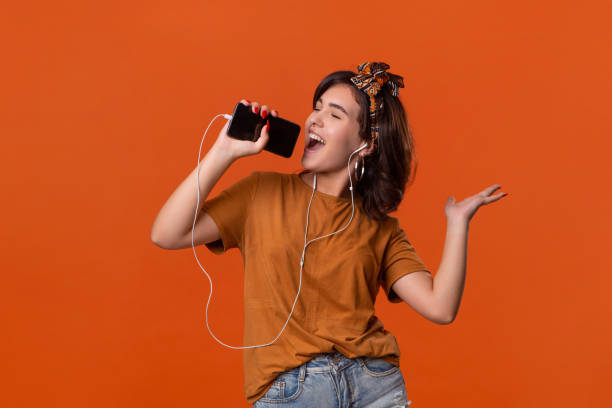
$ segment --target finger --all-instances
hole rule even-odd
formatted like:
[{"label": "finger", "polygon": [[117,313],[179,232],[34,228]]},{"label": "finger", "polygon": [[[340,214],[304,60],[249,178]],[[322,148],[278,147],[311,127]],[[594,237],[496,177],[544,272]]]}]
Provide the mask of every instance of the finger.
[{"label": "finger", "polygon": [[260,131],[260,136],[256,142],[255,142],[258,149],[258,150],[262,150],[265,145],[267,144],[269,136],[269,119],[264,127],[263,125],[261,132]]},{"label": "finger", "polygon": [[487,204],[498,200],[503,197],[507,195],[507,193],[501,193],[494,196],[488,197],[484,199],[484,203]]},{"label": "finger", "polygon": [[277,117],[278,117],[278,111],[276,110],[272,110],[271,113],[272,116]]},{"label": "finger", "polygon": [[259,112],[260,107],[259,103],[255,102],[252,102],[251,107],[252,105],[252,109],[251,109],[253,113],[258,114]]},{"label": "finger", "polygon": [[268,106],[266,105],[262,105],[261,109],[261,113],[260,111],[262,118],[264,118],[264,120],[269,113],[269,111],[270,111]]},{"label": "finger", "polygon": [[246,99],[243,99],[239,102],[242,103],[242,104],[247,106],[251,103],[250,101]]},{"label": "finger", "polygon": [[498,184],[493,184],[495,185],[490,186],[483,190],[479,193],[477,194],[479,195],[487,197],[491,194],[496,190],[502,187]]}]

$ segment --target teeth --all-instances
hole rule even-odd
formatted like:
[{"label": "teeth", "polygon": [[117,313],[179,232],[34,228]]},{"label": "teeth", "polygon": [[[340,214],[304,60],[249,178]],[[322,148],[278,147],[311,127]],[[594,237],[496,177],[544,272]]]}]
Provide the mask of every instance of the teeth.
[{"label": "teeth", "polygon": [[325,144],[325,141],[323,139],[316,135],[312,133],[309,133],[309,137],[318,141],[322,143],[323,144]]}]

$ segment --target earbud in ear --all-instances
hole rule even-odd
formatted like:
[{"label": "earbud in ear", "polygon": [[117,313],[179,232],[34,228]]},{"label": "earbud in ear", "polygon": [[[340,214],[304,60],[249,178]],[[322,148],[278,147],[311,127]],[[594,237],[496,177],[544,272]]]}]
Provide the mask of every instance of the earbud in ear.
[{"label": "earbud in ear", "polygon": [[367,143],[363,145],[359,148],[352,153],[355,153],[367,147],[368,145]]}]

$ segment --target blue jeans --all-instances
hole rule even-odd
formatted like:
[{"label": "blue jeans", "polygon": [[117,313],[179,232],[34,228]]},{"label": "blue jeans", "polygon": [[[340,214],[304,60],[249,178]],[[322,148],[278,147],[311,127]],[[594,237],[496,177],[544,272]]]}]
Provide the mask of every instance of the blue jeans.
[{"label": "blue jeans", "polygon": [[277,408],[281,405],[294,408],[404,408],[409,406],[412,402],[407,400],[407,396],[404,379],[399,368],[381,359],[360,357],[352,359],[345,357],[340,352],[321,354],[302,365],[286,371],[278,375],[270,389],[259,399],[254,403],[253,408]]}]

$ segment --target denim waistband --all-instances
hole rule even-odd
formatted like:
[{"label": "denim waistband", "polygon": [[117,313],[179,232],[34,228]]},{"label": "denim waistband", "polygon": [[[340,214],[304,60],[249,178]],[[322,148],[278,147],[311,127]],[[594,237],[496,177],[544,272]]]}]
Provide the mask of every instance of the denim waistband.
[{"label": "denim waistband", "polygon": [[323,353],[316,356],[296,369],[302,368],[302,372],[317,373],[323,373],[332,371],[332,367],[336,371],[340,371],[356,363],[363,364],[364,357],[348,358],[338,351],[333,353]]}]

